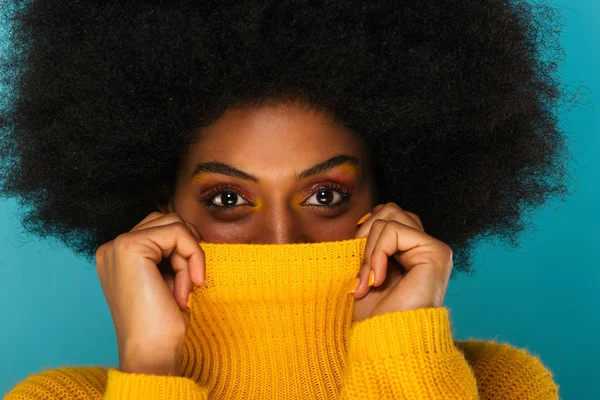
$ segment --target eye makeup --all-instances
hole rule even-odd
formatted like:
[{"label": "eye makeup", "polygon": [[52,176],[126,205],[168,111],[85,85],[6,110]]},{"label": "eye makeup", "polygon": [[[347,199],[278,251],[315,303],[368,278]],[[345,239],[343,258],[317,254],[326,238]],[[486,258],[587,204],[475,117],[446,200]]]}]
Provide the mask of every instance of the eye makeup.
[{"label": "eye makeup", "polygon": [[257,198],[254,205],[253,210],[255,212],[260,212],[263,210],[263,206],[264,204],[262,198]]},{"label": "eye makeup", "polygon": [[[202,192],[198,199],[207,207],[214,209],[222,209],[229,210],[235,207],[249,206],[253,207],[257,206],[253,202],[251,195],[236,185],[219,183]],[[238,205],[227,206],[215,205],[213,202],[214,198],[225,193],[232,193],[242,198],[246,203]]]},{"label": "eye makeup", "polygon": [[[328,181],[319,182],[311,186],[300,193],[298,199],[300,199],[300,204],[303,206],[308,206],[333,208],[340,205],[349,199],[351,195],[351,191],[346,187],[338,182]],[[306,203],[306,201],[319,192],[330,192],[337,192],[341,195],[342,199],[338,203],[329,205],[325,204],[317,205],[311,205]]]},{"label": "eye makeup", "polygon": [[347,162],[338,166],[336,169],[342,176],[346,177],[346,179],[355,179],[360,175],[361,171],[360,166],[354,163]]},{"label": "eye makeup", "polygon": [[[300,180],[307,182],[292,197],[290,206],[296,211],[300,211],[302,208],[318,210],[330,214],[327,210],[343,210],[349,199],[360,185],[359,177],[360,167],[354,163],[346,162],[327,170]],[[263,199],[252,195],[246,190],[219,174],[207,172],[201,172],[193,177],[193,183],[199,186],[201,192],[198,197],[202,204],[213,212],[220,212],[229,213],[235,211],[242,212],[261,212],[264,207]]]}]

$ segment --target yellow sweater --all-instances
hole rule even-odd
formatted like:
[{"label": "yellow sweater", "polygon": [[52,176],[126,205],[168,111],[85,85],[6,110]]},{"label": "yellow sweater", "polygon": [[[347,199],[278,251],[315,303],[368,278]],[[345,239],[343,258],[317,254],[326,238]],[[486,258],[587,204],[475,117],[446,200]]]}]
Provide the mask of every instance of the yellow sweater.
[{"label": "yellow sweater", "polygon": [[474,341],[453,341],[447,308],[434,308],[393,312],[358,322],[352,322],[353,297],[346,292],[346,286],[358,273],[366,239],[356,239],[338,242],[277,245],[201,244],[206,254],[206,285],[194,289],[190,327],[188,331],[181,377],[134,374],[97,366],[63,367],[32,375],[13,388],[5,398],[9,400],[27,399],[297,399],[558,399],[558,389],[550,373],[536,357],[505,344]]}]

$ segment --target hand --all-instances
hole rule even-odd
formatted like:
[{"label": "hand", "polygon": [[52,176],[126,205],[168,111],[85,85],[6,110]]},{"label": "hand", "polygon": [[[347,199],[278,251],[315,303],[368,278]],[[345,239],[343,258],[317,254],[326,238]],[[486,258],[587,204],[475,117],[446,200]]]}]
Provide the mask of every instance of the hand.
[{"label": "hand", "polygon": [[[183,355],[185,334],[189,321],[189,309],[186,304],[194,283],[201,286],[204,282],[204,253],[199,245],[200,237],[198,230],[175,213],[152,212],[129,232],[124,233],[99,247],[96,252],[97,273],[115,325],[119,354],[120,370],[124,372],[179,376]],[[162,276],[158,265],[164,257],[169,257],[172,272]]]},{"label": "hand", "polygon": [[[396,311],[443,306],[445,296],[453,264],[451,248],[445,243],[426,234],[420,219],[416,214],[405,211],[392,202],[374,208],[367,220],[360,225],[355,237],[367,237],[363,264],[360,269],[358,286],[354,294],[354,320],[360,321],[374,316]],[[374,281],[372,287],[368,286],[369,272],[374,271]],[[393,269],[395,261],[400,265]]]}]

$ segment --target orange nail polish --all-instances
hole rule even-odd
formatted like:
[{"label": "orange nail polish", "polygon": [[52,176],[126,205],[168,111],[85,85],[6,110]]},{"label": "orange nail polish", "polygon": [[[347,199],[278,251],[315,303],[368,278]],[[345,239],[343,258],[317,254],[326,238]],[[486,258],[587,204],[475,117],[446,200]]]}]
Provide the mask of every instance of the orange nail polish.
[{"label": "orange nail polish", "polygon": [[374,283],[375,278],[374,273],[375,272],[371,270],[369,274],[368,285],[368,286],[372,286]]},{"label": "orange nail polish", "polygon": [[354,293],[358,287],[359,283],[359,278],[355,278],[348,286],[347,291],[350,293]]},{"label": "orange nail polish", "polygon": [[357,222],[356,226],[357,224],[357,226],[365,222],[371,215],[371,213],[369,213],[365,215]]},{"label": "orange nail polish", "polygon": [[191,310],[192,302],[192,294],[191,291],[188,297],[188,300],[186,304],[188,308],[188,310]]}]

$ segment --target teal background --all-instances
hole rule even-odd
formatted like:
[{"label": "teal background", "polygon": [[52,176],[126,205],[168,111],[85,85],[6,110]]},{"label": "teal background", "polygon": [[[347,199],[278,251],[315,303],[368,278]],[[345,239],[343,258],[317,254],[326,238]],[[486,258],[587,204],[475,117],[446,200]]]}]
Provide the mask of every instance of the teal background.
[{"label": "teal background", "polygon": [[[535,214],[536,229],[522,234],[519,249],[506,249],[497,244],[484,243],[478,246],[475,261],[477,273],[474,277],[464,276],[450,282],[446,303],[451,308],[455,339],[493,339],[527,349],[539,357],[553,373],[563,399],[600,399],[600,317],[600,272],[599,197],[600,154],[599,119],[593,108],[600,101],[600,2],[596,0],[564,0],[551,3],[560,6],[564,21],[561,41],[567,55],[560,72],[566,84],[578,87],[585,100],[582,105],[569,111],[562,122],[570,138],[570,145],[575,158],[571,167],[577,178],[572,190],[575,194],[562,203],[554,202]],[[19,225],[15,200],[0,201],[0,395],[4,393],[29,374],[64,365],[118,365],[116,342],[111,318],[102,293],[93,264],[86,263],[61,247],[24,234]]]}]

